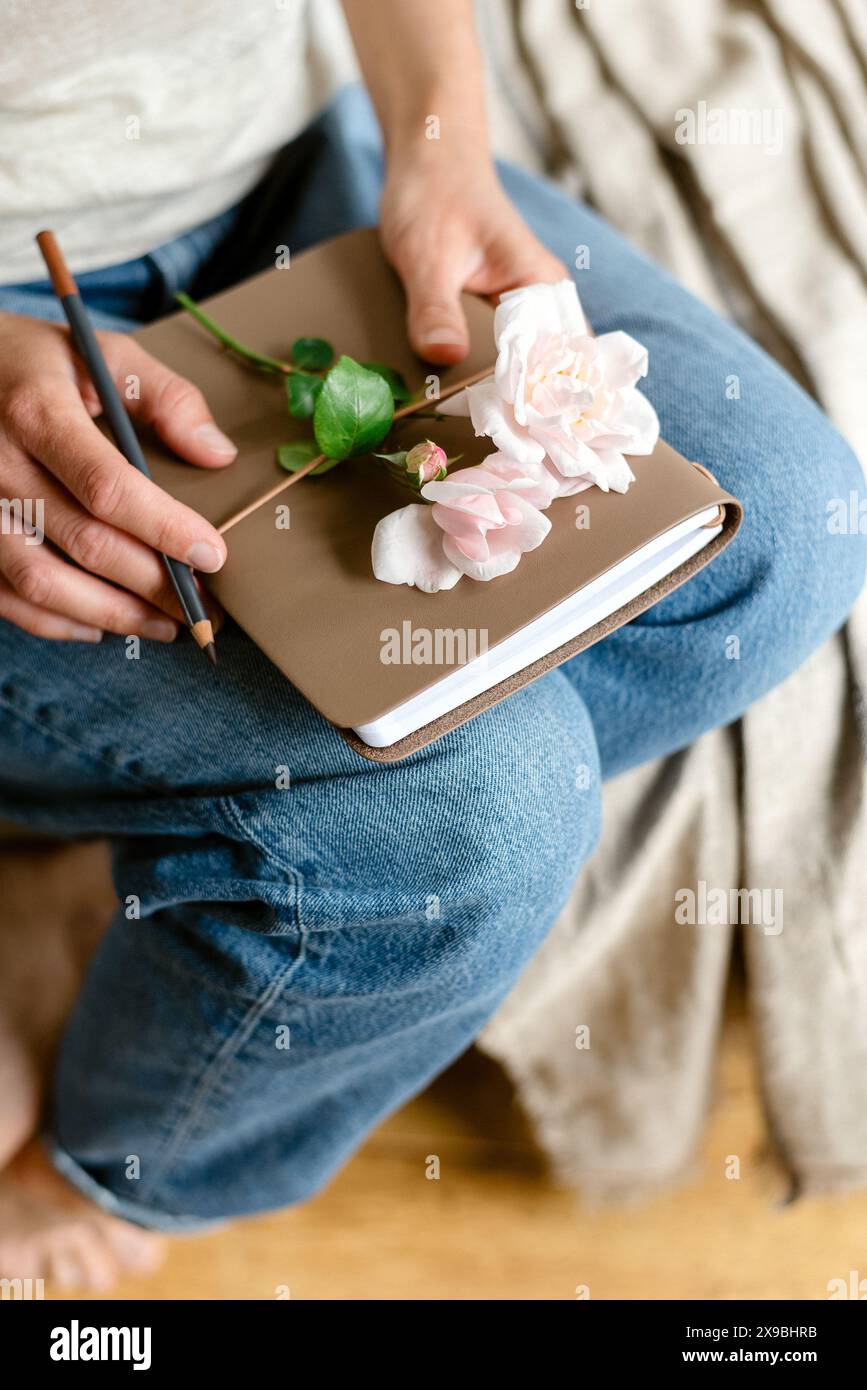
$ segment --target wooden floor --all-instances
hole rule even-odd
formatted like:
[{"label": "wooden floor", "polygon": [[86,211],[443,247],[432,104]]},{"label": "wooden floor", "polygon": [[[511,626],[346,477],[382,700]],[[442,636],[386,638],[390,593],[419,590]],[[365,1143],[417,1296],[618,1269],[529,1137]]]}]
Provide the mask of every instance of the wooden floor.
[{"label": "wooden floor", "polygon": [[[580,1285],[595,1299],[826,1298],[828,1281],[858,1268],[867,1275],[867,1195],[784,1205],[786,1182],[765,1153],[762,1126],[753,1087],[746,1020],[734,1006],[727,1021],[718,1097],[694,1182],[637,1207],[583,1211],[573,1194],[550,1184],[499,1069],[473,1051],[423,1095],[382,1126],[327,1192],[307,1207],[239,1224],[225,1233],[176,1243],[162,1275],[150,1284],[127,1284],[118,1297],[294,1299],[489,1300],[574,1299]],[[724,1177],[725,1157],[741,1155],[741,1179]],[[428,1155],[440,1157],[440,1180],[425,1177]]]},{"label": "wooden floor", "polygon": [[[741,997],[735,990],[727,1014],[717,1097],[693,1182],[637,1206],[590,1210],[550,1182],[501,1072],[473,1050],[423,1095],[381,1126],[327,1192],[306,1207],[240,1223],[223,1232],[174,1242],[162,1273],[151,1281],[125,1283],[114,1296],[165,1299],[351,1299],[428,1300],[572,1299],[583,1285],[594,1299],[826,1298],[828,1280],[867,1273],[867,1195],[784,1204],[786,1185],[766,1151],[754,1087],[747,1023]],[[741,1157],[741,1179],[725,1178],[725,1159],[733,1153]],[[425,1176],[430,1155],[439,1156],[440,1179]]]}]

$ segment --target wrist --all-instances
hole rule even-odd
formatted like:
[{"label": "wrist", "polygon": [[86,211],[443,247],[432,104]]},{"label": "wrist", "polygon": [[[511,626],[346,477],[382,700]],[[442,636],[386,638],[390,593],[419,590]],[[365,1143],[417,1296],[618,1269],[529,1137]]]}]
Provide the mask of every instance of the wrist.
[{"label": "wrist", "polygon": [[459,93],[440,87],[433,87],[420,93],[414,93],[410,99],[380,114],[388,167],[396,165],[407,167],[420,161],[426,164],[443,163],[451,158],[483,164],[491,162],[492,157],[485,110],[481,94],[464,91]]},{"label": "wrist", "polygon": [[431,187],[449,188],[459,184],[465,188],[468,182],[476,186],[498,185],[493,156],[486,133],[473,124],[459,125],[456,120],[446,132],[441,124],[439,138],[427,137],[422,126],[422,135],[403,132],[399,140],[386,144],[385,159],[386,185],[403,184],[417,186],[422,183]]}]

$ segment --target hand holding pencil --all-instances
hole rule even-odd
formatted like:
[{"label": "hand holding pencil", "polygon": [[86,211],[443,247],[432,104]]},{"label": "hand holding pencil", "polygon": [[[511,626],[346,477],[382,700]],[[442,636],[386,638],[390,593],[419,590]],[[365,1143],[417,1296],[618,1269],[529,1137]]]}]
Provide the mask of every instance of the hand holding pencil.
[{"label": "hand holding pencil", "polygon": [[[86,366],[67,331],[42,318],[2,313],[0,317],[0,496],[25,500],[19,505],[39,511],[39,537],[25,535],[21,527],[0,527],[0,617],[35,636],[56,640],[97,643],[106,632],[166,643],[175,639],[183,613],[161,552],[203,574],[217,572],[225,561],[226,543],[211,522],[169,495],[133,467],[93,420],[102,408]],[[140,346],[130,334],[102,330],[96,335],[112,380],[137,428],[150,427],[178,457],[193,465],[217,469],[231,462],[237,450],[217,427],[200,391]],[[131,377],[137,382],[134,395],[125,389]]]},{"label": "hand holding pencil", "polygon": [[[76,349],[86,365],[117,447],[131,465],[148,479],[150,474],[132,423],[109,371],[74,279],[69,271],[53,233],[45,229],[36,238],[55,290],[66,314]],[[188,627],[197,644],[215,666],[217,661],[213,627],[190,566],[163,553],[162,558]]]}]

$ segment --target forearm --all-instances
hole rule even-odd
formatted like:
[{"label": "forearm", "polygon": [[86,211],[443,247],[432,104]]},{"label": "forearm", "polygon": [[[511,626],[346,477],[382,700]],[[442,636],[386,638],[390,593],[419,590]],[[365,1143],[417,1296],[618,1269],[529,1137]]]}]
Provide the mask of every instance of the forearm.
[{"label": "forearm", "polygon": [[450,366],[466,356],[469,335],[460,297],[462,291],[493,297],[520,284],[563,279],[565,268],[538,242],[504,195],[492,158],[486,118],[483,62],[475,30],[472,0],[342,0],[359,59],[384,134],[387,164],[380,207],[380,235],[385,255],[402,280],[406,292],[408,333],[413,348],[426,361]]},{"label": "forearm", "polygon": [[465,159],[469,152],[488,158],[489,154],[482,61],[474,24],[472,0],[342,0],[356,50],[382,129],[389,162],[446,155],[453,150]]}]

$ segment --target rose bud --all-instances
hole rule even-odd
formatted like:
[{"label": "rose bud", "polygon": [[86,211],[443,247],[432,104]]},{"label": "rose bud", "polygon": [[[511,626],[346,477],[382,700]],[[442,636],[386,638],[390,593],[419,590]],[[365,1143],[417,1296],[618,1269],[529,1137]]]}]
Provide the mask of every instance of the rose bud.
[{"label": "rose bud", "polygon": [[413,476],[413,481],[417,479],[419,488],[430,481],[439,481],[446,477],[448,460],[445,451],[429,439],[414,445],[407,454],[405,464],[407,472]]}]

